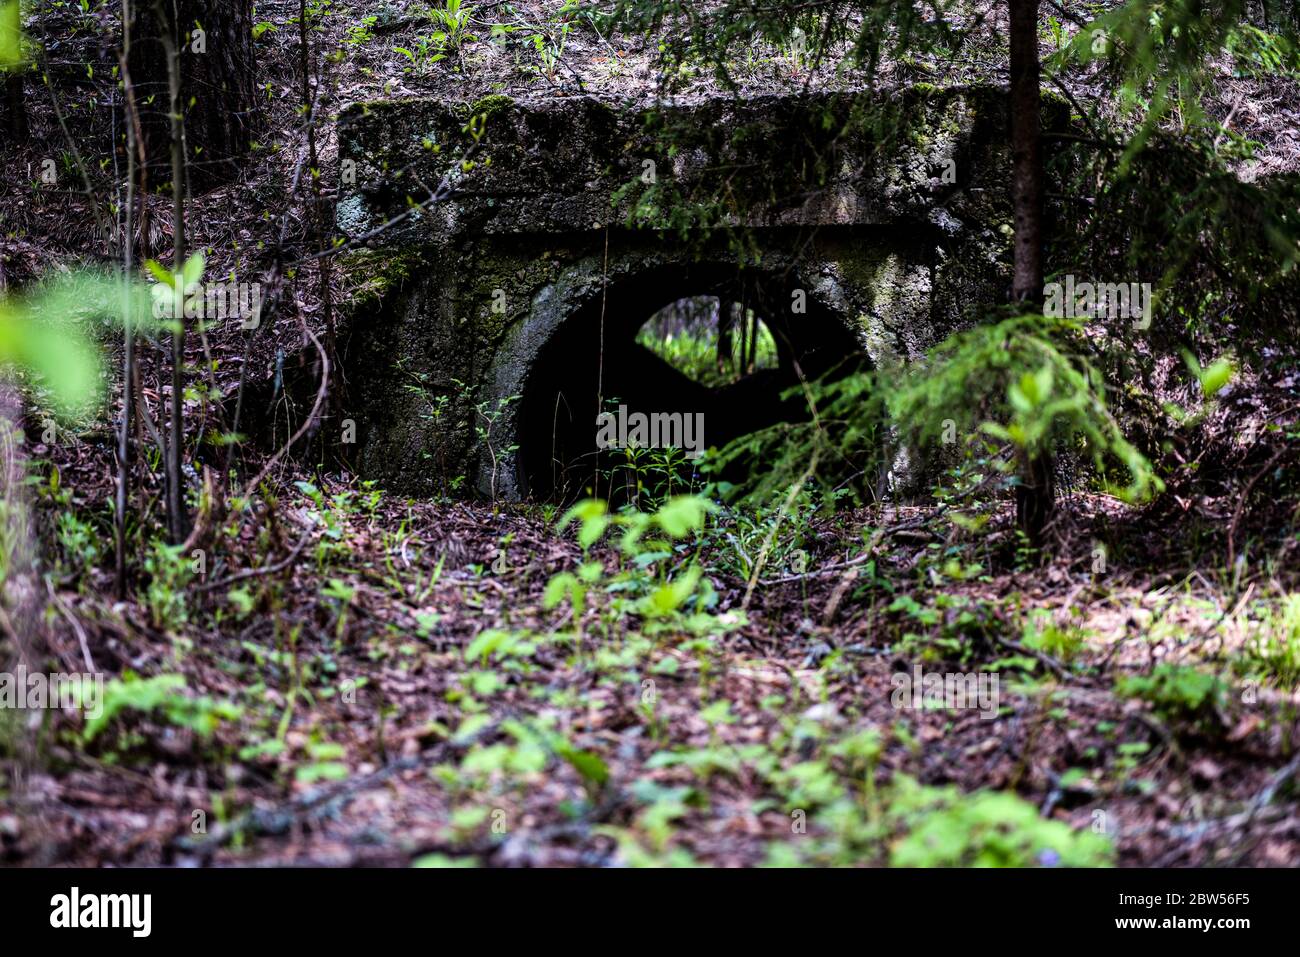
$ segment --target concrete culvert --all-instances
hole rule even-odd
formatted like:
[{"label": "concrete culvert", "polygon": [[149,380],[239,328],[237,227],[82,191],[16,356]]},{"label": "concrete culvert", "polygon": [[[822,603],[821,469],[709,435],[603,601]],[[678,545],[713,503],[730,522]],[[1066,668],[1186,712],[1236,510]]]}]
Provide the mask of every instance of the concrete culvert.
[{"label": "concrete culvert", "polygon": [[[972,305],[995,299],[1007,275],[1004,95],[996,89],[915,91],[906,129],[884,134],[853,118],[872,106],[869,96],[777,96],[738,101],[723,97],[654,106],[581,97],[450,104],[426,100],[356,104],[340,120],[340,158],[356,173],[338,201],[339,231],[352,238],[372,237],[346,261],[351,272],[374,277],[341,319],[340,334],[350,381],[347,407],[339,415],[356,430],[349,458],[361,474],[405,495],[473,492],[496,499],[573,499],[610,463],[597,456],[598,413],[616,411],[703,416],[703,443],[714,448],[748,431],[807,415],[802,403],[783,403],[780,393],[857,355],[878,369],[918,359],[947,333],[973,320]],[[673,365],[671,350],[655,348],[673,324],[703,309],[720,338],[724,316],[752,316],[770,335],[770,363],[744,361],[745,376],[706,382]],[[646,122],[653,111],[691,148],[672,150]],[[480,118],[473,162],[465,162],[468,119]],[[657,159],[656,186],[644,181],[646,161]],[[740,234],[746,254],[743,269],[735,252]],[[439,182],[448,190],[423,209]]]}]

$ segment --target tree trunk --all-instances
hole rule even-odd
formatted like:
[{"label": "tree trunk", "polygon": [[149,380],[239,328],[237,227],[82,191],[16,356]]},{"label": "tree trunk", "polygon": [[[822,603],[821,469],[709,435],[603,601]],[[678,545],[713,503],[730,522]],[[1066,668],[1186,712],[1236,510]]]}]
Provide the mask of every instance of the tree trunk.
[{"label": "tree trunk", "polygon": [[[169,0],[168,8],[175,11],[179,34],[189,186],[198,193],[232,181],[238,176],[258,122],[252,26],[252,0],[224,0],[218,4],[203,0]],[[141,109],[142,129],[151,182],[165,182],[170,161],[171,125],[168,113],[168,75],[159,22],[149,3],[136,4],[134,39],[131,54],[131,71]]]},{"label": "tree trunk", "polygon": [[[1040,124],[1040,65],[1038,51],[1038,0],[1009,0],[1010,22],[1010,135],[1013,165],[1014,243],[1013,300],[1028,310],[1041,311],[1043,294],[1042,231],[1044,180]],[[1025,454],[1017,494],[1017,520],[1033,546],[1040,545],[1055,507],[1054,462],[1050,450]]]},{"label": "tree trunk", "polygon": [[3,112],[2,121],[6,141],[11,144],[23,143],[28,137],[28,122],[24,99],[24,84],[23,73],[27,66],[22,61],[21,15],[19,4],[13,3],[0,10],[0,95],[0,108]]},{"label": "tree trunk", "polygon": [[4,126],[8,143],[18,144],[26,141],[28,134],[28,122],[24,99],[24,82],[23,75],[17,68],[4,74]]},{"label": "tree trunk", "polygon": [[127,548],[126,513],[130,496],[132,453],[131,439],[134,384],[136,378],[134,324],[130,308],[129,283],[134,272],[134,210],[136,194],[137,163],[139,154],[135,122],[137,111],[129,65],[133,20],[131,0],[122,0],[122,49],[119,60],[124,92],[124,121],[127,156],[126,200],[123,211],[124,235],[128,238],[122,243],[123,266],[123,332],[124,338],[122,387],[123,405],[116,451],[117,477],[115,492],[114,526],[115,546],[115,590],[119,601],[127,598]]},{"label": "tree trunk", "polygon": [[1041,304],[1043,292],[1042,243],[1043,169],[1040,126],[1040,68],[1038,52],[1038,0],[1010,0],[1010,112],[1015,234],[1014,257],[1013,300],[1034,309]]}]

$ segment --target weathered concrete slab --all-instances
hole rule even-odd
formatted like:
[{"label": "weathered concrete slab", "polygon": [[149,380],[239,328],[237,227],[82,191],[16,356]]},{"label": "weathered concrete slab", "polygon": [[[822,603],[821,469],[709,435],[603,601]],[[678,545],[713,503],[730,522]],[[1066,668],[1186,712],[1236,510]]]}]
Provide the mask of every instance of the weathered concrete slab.
[{"label": "weathered concrete slab", "polygon": [[983,207],[981,192],[1002,189],[1007,170],[988,159],[1001,148],[1005,126],[1004,95],[993,88],[913,90],[898,97],[907,103],[901,114],[887,98],[822,94],[768,96],[738,101],[723,97],[646,108],[584,98],[518,101],[496,96],[468,105],[414,100],[355,105],[344,111],[339,123],[341,159],[355,163],[355,192],[346,188],[339,204],[339,225],[349,236],[370,233],[445,182],[453,188],[451,200],[386,232],[381,243],[442,242],[458,234],[549,233],[597,229],[625,224],[638,199],[686,198],[716,207],[716,223],[762,226],[879,225],[903,221],[924,222],[941,206],[955,222]]}]

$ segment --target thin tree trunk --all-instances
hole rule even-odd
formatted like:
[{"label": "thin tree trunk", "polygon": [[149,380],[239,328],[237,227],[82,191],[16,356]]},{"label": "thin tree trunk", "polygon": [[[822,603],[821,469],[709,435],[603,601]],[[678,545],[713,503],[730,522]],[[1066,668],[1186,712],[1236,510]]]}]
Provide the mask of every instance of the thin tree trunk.
[{"label": "thin tree trunk", "polygon": [[[299,0],[300,68],[302,75],[302,94],[307,127],[309,168],[312,184],[310,221],[316,234],[315,238],[323,251],[328,233],[326,210],[322,195],[320,171],[315,131],[316,113],[320,90],[313,87],[311,72],[312,62],[310,43],[310,31],[307,23],[306,0]],[[336,377],[339,373],[335,328],[330,281],[330,257],[322,257],[318,262],[319,291],[325,327],[324,343],[325,365]],[[342,401],[336,380],[327,383],[327,390],[324,417],[332,425]],[[323,440],[327,433],[322,430],[321,435]],[[322,440],[321,451],[325,451]]]},{"label": "thin tree trunk", "polygon": [[131,437],[135,367],[134,317],[131,308],[130,286],[134,277],[134,214],[138,151],[142,148],[139,138],[139,118],[129,69],[132,35],[132,12],[130,0],[122,0],[123,39],[119,62],[122,77],[127,157],[126,200],[124,206],[123,278],[123,317],[124,339],[123,370],[123,404],[121,426],[118,438],[115,524],[115,580],[116,594],[120,600],[126,597],[127,572],[126,553],[126,511],[129,499],[131,468]]},{"label": "thin tree trunk", "polygon": [[1041,303],[1043,291],[1042,243],[1043,171],[1040,123],[1040,68],[1038,50],[1038,0],[1010,0],[1010,111],[1015,235],[1014,256],[1013,299],[1031,308]]},{"label": "thin tree trunk", "polygon": [[[28,121],[24,97],[24,83],[23,72],[26,67],[22,62],[0,63],[0,73],[3,77],[3,95],[4,127],[9,143],[14,144],[25,142],[28,136]],[[4,37],[4,46],[12,45],[21,50],[21,16],[19,4],[15,3],[3,10],[4,21],[0,23],[0,36]]]},{"label": "thin tree trunk", "polygon": [[[1040,66],[1038,50],[1038,0],[1009,0],[1010,22],[1010,133],[1013,167],[1014,241],[1013,300],[1029,311],[1041,310],[1043,293],[1042,234],[1044,179],[1040,124]],[[1017,494],[1017,518],[1020,526],[1034,546],[1040,545],[1055,507],[1054,462],[1050,451],[1024,454]]]},{"label": "thin tree trunk", "polygon": [[26,141],[29,131],[24,95],[24,81],[22,73],[17,68],[5,73],[4,88],[5,126],[8,139],[11,144],[18,144]]},{"label": "thin tree trunk", "polygon": [[[173,211],[173,272],[179,275],[186,260],[185,212],[185,162],[186,154],[179,51],[176,36],[164,0],[154,0],[154,12],[161,26],[161,37],[168,64],[169,106],[171,117],[171,140]],[[186,331],[182,309],[171,337],[171,374],[172,396],[166,462],[168,495],[169,532],[173,544],[182,544],[188,533],[188,517],[185,510],[183,479],[184,344]]]}]

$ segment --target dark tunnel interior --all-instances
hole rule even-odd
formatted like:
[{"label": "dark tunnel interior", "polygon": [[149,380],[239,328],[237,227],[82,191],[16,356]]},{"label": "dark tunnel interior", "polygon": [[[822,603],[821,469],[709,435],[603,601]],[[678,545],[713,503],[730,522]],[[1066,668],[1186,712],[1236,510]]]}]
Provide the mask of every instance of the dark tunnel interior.
[{"label": "dark tunnel interior", "polygon": [[[737,271],[735,264],[652,270],[618,281],[570,316],[543,346],[525,383],[519,418],[518,472],[522,494],[535,500],[571,501],[588,494],[605,495],[623,452],[598,449],[599,412],[652,413],[702,414],[704,447],[721,447],[733,439],[778,422],[806,419],[809,414],[804,398],[781,399],[783,392],[833,371],[838,376],[867,362],[861,346],[842,318],[816,304],[796,278],[755,270]],[[707,374],[694,376],[659,343],[682,331],[693,335],[693,343],[704,333],[724,343],[717,353],[732,360],[709,368],[695,355],[695,367]]]}]

